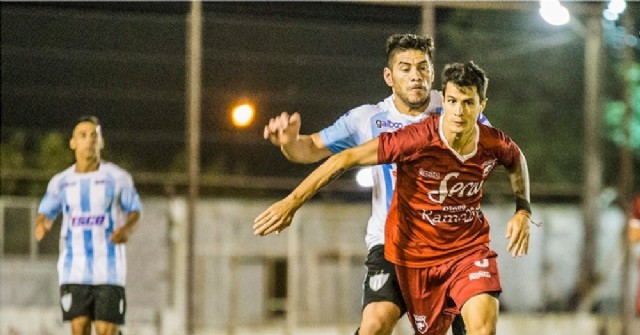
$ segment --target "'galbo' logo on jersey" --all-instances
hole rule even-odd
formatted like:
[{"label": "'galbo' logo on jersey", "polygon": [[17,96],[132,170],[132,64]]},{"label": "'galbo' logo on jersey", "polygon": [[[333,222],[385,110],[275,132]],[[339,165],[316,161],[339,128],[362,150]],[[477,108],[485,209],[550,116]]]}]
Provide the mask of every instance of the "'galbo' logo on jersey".
[{"label": "'galbo' logo on jersey", "polygon": [[377,128],[381,128],[385,127],[387,128],[398,129],[403,128],[403,124],[399,122],[394,122],[390,120],[375,120],[375,123]]}]

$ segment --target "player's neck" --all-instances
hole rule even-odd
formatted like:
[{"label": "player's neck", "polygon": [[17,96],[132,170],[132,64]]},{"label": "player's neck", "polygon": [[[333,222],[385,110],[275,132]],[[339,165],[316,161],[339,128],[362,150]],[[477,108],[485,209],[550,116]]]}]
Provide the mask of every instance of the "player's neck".
[{"label": "player's neck", "polygon": [[417,116],[423,113],[427,108],[429,104],[429,99],[422,105],[418,107],[413,107],[401,101],[401,100],[397,98],[395,99],[394,100],[394,104],[399,113],[406,115],[415,116]]},{"label": "player's neck", "polygon": [[100,163],[100,161],[99,157],[88,157],[84,158],[76,159],[75,172],[82,173],[86,173],[96,171],[98,170]]},{"label": "player's neck", "polygon": [[476,130],[474,126],[470,131],[459,133],[448,132],[448,135],[445,131],[445,136],[448,143],[451,148],[461,155],[465,155],[470,153],[474,151],[475,147],[475,136]]}]

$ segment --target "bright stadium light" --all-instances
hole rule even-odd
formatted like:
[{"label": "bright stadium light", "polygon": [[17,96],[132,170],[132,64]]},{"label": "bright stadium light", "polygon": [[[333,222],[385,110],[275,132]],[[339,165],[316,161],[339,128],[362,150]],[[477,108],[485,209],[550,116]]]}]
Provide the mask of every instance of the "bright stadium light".
[{"label": "bright stadium light", "polygon": [[366,167],[359,170],[356,175],[356,181],[358,185],[362,187],[369,188],[373,186],[373,181],[372,168],[368,167]]},{"label": "bright stadium light", "polygon": [[550,24],[555,25],[564,25],[568,23],[570,19],[570,15],[568,9],[561,5],[558,0],[541,0],[540,2],[541,8],[540,6],[539,12],[543,19]]},{"label": "bright stadium light", "polygon": [[627,5],[625,0],[611,0],[608,5],[606,9],[603,10],[603,16],[606,20],[611,21],[616,21],[618,20],[620,15],[625,11]]},{"label": "bright stadium light", "polygon": [[625,0],[611,0],[607,6],[607,10],[618,15],[622,14],[626,8],[627,5]]},{"label": "bright stadium light", "polygon": [[233,124],[237,127],[242,128],[250,125],[253,120],[255,112],[254,108],[251,104],[245,103],[234,107],[231,115]]}]

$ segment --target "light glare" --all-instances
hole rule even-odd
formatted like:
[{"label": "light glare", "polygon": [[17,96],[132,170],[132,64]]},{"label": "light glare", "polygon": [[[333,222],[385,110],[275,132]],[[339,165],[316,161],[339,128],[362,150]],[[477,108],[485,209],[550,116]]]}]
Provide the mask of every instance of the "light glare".
[{"label": "light glare", "polygon": [[614,21],[618,20],[619,16],[618,14],[608,9],[605,9],[603,12],[603,16],[606,20],[610,21]]},{"label": "light glare", "polygon": [[555,25],[563,25],[568,23],[570,19],[570,15],[568,9],[561,5],[559,1],[547,0],[543,0],[540,2],[541,6],[539,12],[543,19],[550,24]]},{"label": "light glare", "polygon": [[233,109],[232,114],[232,120],[234,125],[238,127],[244,127],[248,126],[252,122],[254,115],[254,107],[249,104],[245,104],[237,106]]},{"label": "light glare", "polygon": [[619,15],[619,14],[623,13],[626,8],[626,1],[624,0],[613,0],[609,2],[607,9],[612,12]]},{"label": "light glare", "polygon": [[366,167],[368,168],[363,168],[358,171],[356,175],[356,181],[358,185],[362,187],[369,188],[373,186],[373,178],[372,171],[370,167]]}]

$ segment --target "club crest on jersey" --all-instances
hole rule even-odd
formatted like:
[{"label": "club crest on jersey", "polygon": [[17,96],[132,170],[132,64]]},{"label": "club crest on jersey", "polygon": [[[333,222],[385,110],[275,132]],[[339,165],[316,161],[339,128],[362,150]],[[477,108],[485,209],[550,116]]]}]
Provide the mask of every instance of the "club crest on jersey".
[{"label": "club crest on jersey", "polygon": [[102,226],[104,225],[105,217],[104,215],[88,215],[86,216],[77,216],[71,217],[71,226],[74,227],[81,227],[98,226]]},{"label": "club crest on jersey", "polygon": [[369,278],[369,286],[373,291],[377,291],[381,289],[387,281],[389,277],[389,273],[379,273]]},{"label": "club crest on jersey", "polygon": [[486,161],[482,164],[483,173],[483,177],[487,177],[495,167],[497,163],[497,159],[494,159]]},{"label": "club crest on jersey", "polygon": [[474,266],[475,265],[478,267],[487,267],[489,266],[489,262],[487,258],[474,262]]},{"label": "club crest on jersey", "polygon": [[416,330],[422,334],[426,333],[429,327],[426,321],[426,316],[422,315],[415,315],[414,313],[414,322]]}]

